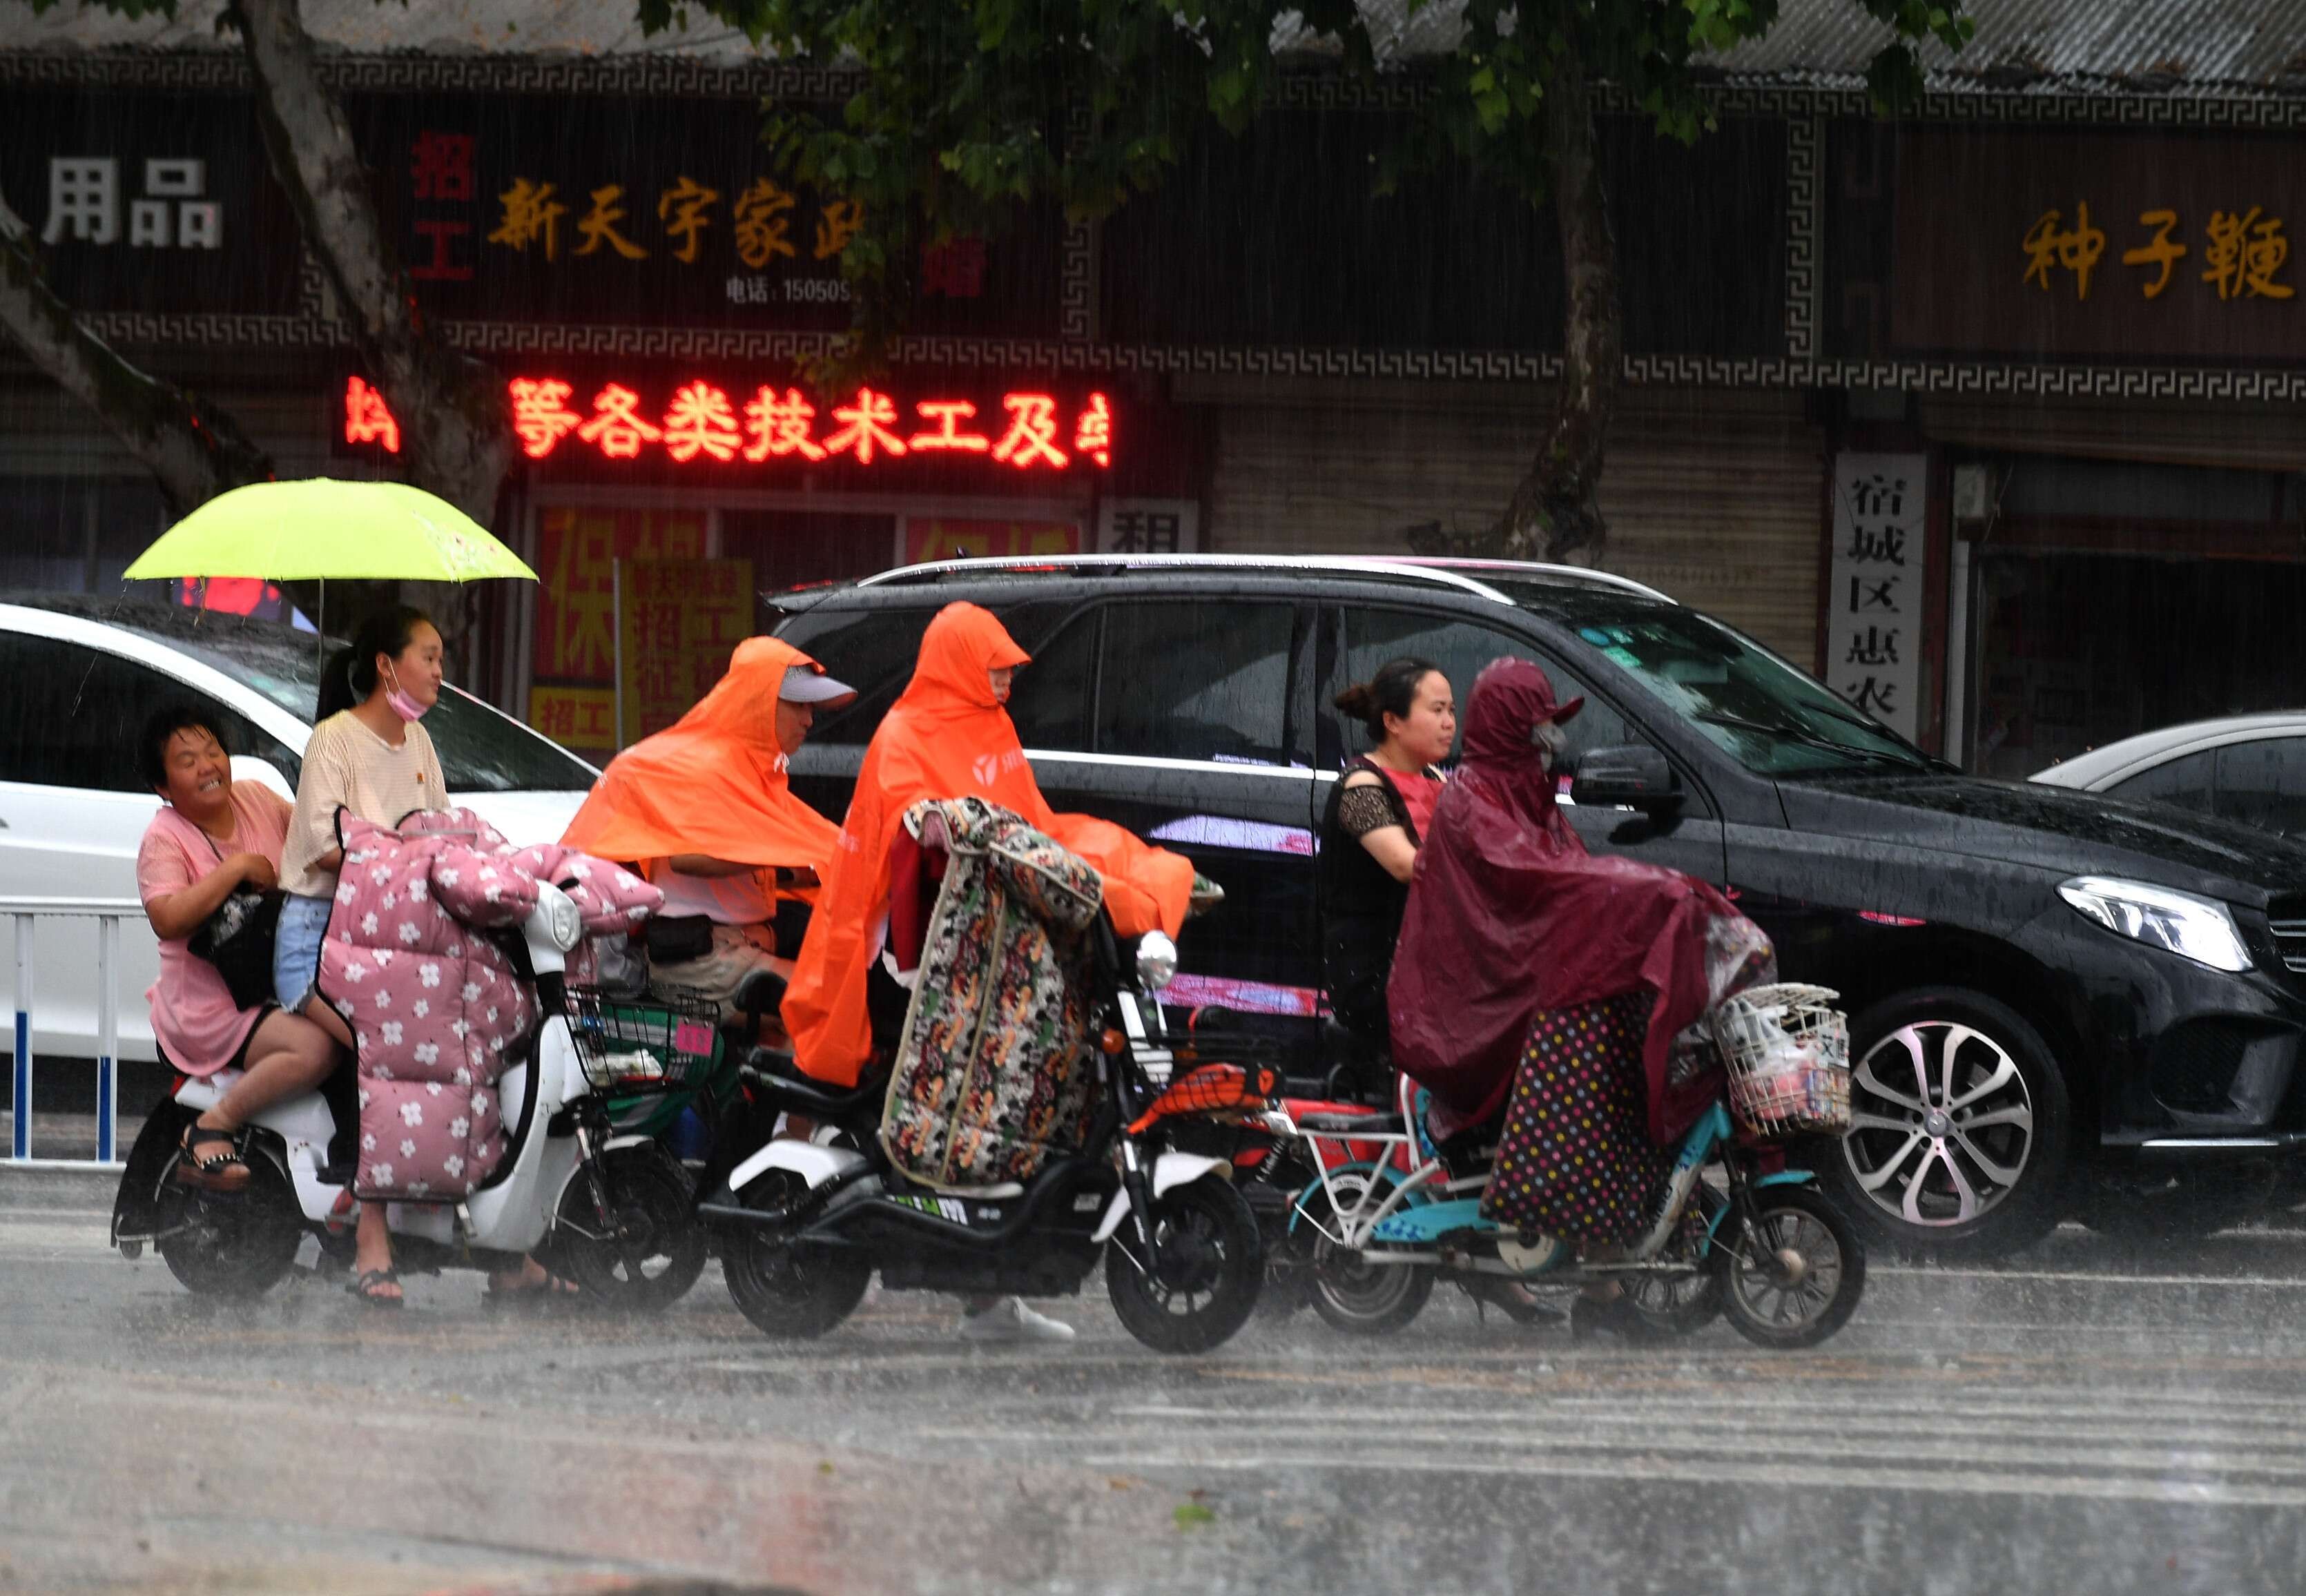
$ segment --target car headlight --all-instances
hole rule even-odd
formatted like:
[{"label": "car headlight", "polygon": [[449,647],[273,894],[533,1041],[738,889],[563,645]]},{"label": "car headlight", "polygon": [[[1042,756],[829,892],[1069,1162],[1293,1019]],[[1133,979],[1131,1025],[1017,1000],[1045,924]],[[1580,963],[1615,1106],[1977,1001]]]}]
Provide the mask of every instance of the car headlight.
[{"label": "car headlight", "polygon": [[2221,971],[2240,972],[2251,969],[2252,961],[2228,909],[2218,901],[2169,889],[2116,879],[2081,876],[2062,883],[2058,893],[2076,910],[2119,935],[2188,957]]},{"label": "car headlight", "polygon": [[1139,941],[1136,958],[1137,976],[1140,988],[1147,992],[1157,992],[1166,987],[1174,978],[1177,969],[1178,952],[1174,942],[1165,933],[1157,929],[1146,933]]}]

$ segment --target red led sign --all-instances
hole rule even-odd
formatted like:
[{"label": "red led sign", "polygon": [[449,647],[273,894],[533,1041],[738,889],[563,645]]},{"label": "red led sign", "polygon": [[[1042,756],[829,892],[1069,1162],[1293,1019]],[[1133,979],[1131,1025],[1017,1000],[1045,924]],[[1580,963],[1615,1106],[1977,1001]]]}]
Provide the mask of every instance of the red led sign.
[{"label": "red led sign", "polygon": [[[841,457],[871,467],[911,454],[963,453],[1017,472],[1063,471],[1080,462],[1109,469],[1114,451],[1115,417],[1106,395],[1094,392],[1070,412],[1050,393],[1008,391],[986,413],[970,398],[931,397],[903,405],[891,394],[863,386],[824,417],[798,388],[759,387],[739,404],[728,390],[702,379],[679,383],[662,409],[645,404],[640,391],[611,380],[584,399],[567,380],[517,376],[508,382],[511,424],[527,457],[541,461],[566,450],[588,450],[609,461],[635,460],[653,450],[683,465],[704,460],[758,465],[793,456],[812,463]],[[347,442],[374,442],[397,454],[400,430],[380,395],[355,375],[346,388],[345,434]]]}]

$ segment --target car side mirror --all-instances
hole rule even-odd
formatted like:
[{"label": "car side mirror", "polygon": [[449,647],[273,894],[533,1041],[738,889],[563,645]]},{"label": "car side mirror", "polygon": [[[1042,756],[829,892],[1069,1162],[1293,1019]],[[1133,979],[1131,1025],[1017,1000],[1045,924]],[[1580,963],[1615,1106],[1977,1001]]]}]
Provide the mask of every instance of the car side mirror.
[{"label": "car side mirror", "polygon": [[1677,778],[1662,753],[1644,744],[1598,747],[1586,752],[1578,762],[1570,793],[1576,806],[1598,807],[1627,807],[1654,815],[1678,810],[1683,800]]},{"label": "car side mirror", "polygon": [[269,789],[293,803],[295,798],[295,789],[285,775],[269,761],[252,755],[234,755],[229,759],[232,779],[235,781],[251,781]]}]

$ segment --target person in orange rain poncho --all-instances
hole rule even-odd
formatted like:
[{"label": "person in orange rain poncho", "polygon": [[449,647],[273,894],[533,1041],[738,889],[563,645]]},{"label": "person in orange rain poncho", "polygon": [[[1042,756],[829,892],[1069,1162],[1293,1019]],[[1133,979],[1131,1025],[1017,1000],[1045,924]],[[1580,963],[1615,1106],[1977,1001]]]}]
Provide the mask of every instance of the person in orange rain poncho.
[{"label": "person in orange rain poncho", "polygon": [[1105,901],[1120,935],[1130,937],[1157,928],[1175,935],[1185,917],[1196,876],[1186,858],[1147,845],[1121,827],[1086,815],[1054,814],[1040,791],[1004,707],[1010,674],[1030,659],[989,611],[959,602],[943,609],[926,629],[913,678],[871,740],[782,1011],[802,1071],[826,1082],[854,1086],[872,1052],[867,994],[869,971],[884,939],[891,874],[890,853],[906,809],[918,801],[977,795],[1012,811],[1086,859],[1104,875]]},{"label": "person in orange rain poncho", "polygon": [[646,931],[653,979],[698,990],[736,1019],[739,989],[755,971],[779,964],[772,922],[777,895],[807,896],[834,854],[839,831],[788,789],[788,761],[807,738],[816,710],[846,704],[856,694],[790,644],[757,636],[738,644],[723,679],[675,724],[616,755],[571,823],[562,841],[597,857],[636,863],[665,894],[665,905]]}]

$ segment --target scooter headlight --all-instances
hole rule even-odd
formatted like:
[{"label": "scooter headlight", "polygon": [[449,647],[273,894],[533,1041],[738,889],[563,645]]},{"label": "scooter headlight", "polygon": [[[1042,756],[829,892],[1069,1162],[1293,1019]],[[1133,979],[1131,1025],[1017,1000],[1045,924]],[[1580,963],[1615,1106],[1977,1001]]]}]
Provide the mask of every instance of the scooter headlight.
[{"label": "scooter headlight", "polygon": [[1141,990],[1149,993],[1161,991],[1171,983],[1176,973],[1179,954],[1175,943],[1165,933],[1157,929],[1146,933],[1139,941],[1136,959],[1137,977]]},{"label": "scooter headlight", "polygon": [[2218,901],[2162,887],[2110,878],[2078,877],[2062,883],[2059,895],[2076,910],[2117,934],[2182,955],[2222,971],[2241,972],[2250,969],[2253,963],[2227,907]]}]

